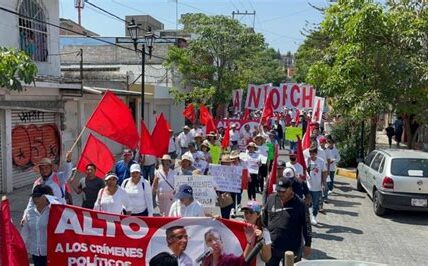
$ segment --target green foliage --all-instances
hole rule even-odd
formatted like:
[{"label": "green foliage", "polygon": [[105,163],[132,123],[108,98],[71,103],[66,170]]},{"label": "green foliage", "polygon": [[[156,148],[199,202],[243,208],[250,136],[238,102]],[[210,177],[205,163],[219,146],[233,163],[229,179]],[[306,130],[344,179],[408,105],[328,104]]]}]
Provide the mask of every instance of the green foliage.
[{"label": "green foliage", "polygon": [[[275,51],[264,46],[264,39],[262,35],[254,32],[238,21],[225,16],[208,16],[204,14],[185,14],[181,20],[184,31],[190,33],[194,36],[186,49],[174,47],[169,49],[165,66],[170,69],[176,70],[181,74],[182,86],[194,90],[190,92],[180,93],[176,90],[172,90],[178,101],[185,99],[194,102],[206,102],[211,100],[213,104],[226,103],[230,100],[232,90],[246,87],[249,82],[262,83],[282,80],[285,75],[282,71]],[[214,94],[211,93],[214,87]]]},{"label": "green foliage", "polygon": [[22,91],[23,87],[21,82],[28,84],[32,83],[37,73],[37,67],[34,63],[29,56],[22,51],[18,51],[14,49],[10,49],[5,47],[0,47],[0,87],[4,87],[10,90]]}]

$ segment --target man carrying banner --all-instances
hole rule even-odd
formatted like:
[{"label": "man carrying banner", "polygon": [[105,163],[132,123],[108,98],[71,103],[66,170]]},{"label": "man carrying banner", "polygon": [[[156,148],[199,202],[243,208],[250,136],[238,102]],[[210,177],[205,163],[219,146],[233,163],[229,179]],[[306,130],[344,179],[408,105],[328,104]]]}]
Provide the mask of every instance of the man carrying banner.
[{"label": "man carrying banner", "polygon": [[83,196],[82,207],[84,208],[93,209],[98,193],[100,189],[104,188],[105,184],[103,180],[95,176],[96,171],[97,167],[91,163],[86,165],[86,176],[80,179],[77,186],[75,185],[76,177],[70,182],[72,187],[74,191],[78,194],[84,193]]},{"label": "man carrying banner", "polygon": [[187,247],[189,237],[184,226],[173,226],[166,229],[166,239],[167,243],[172,255],[176,257],[178,261],[178,266],[193,266],[194,264],[192,259],[184,252]]},{"label": "man carrying banner", "polygon": [[276,193],[270,194],[262,214],[263,223],[270,231],[272,243],[272,257],[266,265],[271,266],[278,266],[283,259],[285,251],[293,251],[295,255],[295,261],[300,261],[302,256],[301,244],[304,240],[303,256],[308,256],[311,251],[312,232],[309,217],[308,210],[302,200],[293,193],[293,183],[292,179],[283,177],[278,182],[276,188]]},{"label": "man carrying banner", "polygon": [[184,184],[178,188],[178,192],[173,196],[176,200],[172,205],[168,216],[173,217],[205,217],[204,210],[202,204],[193,198],[193,190],[191,186]]},{"label": "man carrying banner", "polygon": [[118,178],[118,184],[121,185],[123,181],[124,180],[130,177],[130,172],[129,170],[131,165],[137,163],[133,158],[133,152],[129,149],[124,149],[122,156],[123,159],[118,161],[115,166],[115,173]]}]

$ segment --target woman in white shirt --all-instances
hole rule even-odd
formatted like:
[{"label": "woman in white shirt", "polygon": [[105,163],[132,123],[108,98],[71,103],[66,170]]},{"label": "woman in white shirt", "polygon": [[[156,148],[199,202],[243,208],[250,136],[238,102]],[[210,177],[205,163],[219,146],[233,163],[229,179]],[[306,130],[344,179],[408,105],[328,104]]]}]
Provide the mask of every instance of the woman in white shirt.
[{"label": "woman in white shirt", "polygon": [[261,212],[262,206],[259,202],[255,201],[248,201],[246,206],[243,207],[242,210],[244,213],[244,218],[247,223],[254,225],[254,234],[252,238],[248,244],[251,248],[245,249],[244,253],[244,257],[248,256],[250,252],[258,242],[261,242],[263,245],[260,251],[257,255],[256,261],[256,265],[263,265],[269,261],[272,255],[271,250],[271,240],[269,231],[265,228],[262,227],[261,216]]},{"label": "woman in white shirt", "polygon": [[168,216],[173,217],[205,217],[204,210],[202,204],[193,198],[193,190],[191,186],[184,184],[179,187],[178,191],[175,195],[176,201],[172,205]]},{"label": "woman in white shirt", "polygon": [[130,201],[129,210],[132,216],[153,216],[153,207],[152,190],[149,182],[145,179],[141,177],[141,169],[139,164],[133,164],[130,168],[131,177],[124,180],[121,187],[125,190],[129,197]]},{"label": "woman in white shirt", "polygon": [[170,168],[172,161],[170,156],[166,154],[162,157],[160,166],[158,170],[156,170],[153,185],[153,191],[157,196],[159,209],[162,216],[169,214],[169,211],[173,201],[174,193],[175,171]]},{"label": "woman in white shirt", "polygon": [[248,199],[251,200],[256,200],[256,185],[257,187],[259,169],[261,165],[261,159],[260,154],[256,152],[257,148],[257,146],[254,142],[250,142],[247,146],[247,163],[248,171],[250,175],[250,179],[248,185]]},{"label": "woman in white shirt", "polygon": [[124,214],[128,215],[131,214],[130,207],[130,201],[127,193],[120,187],[117,184],[118,177],[113,173],[108,173],[104,179],[106,183],[105,187],[99,191],[97,199],[94,206],[94,210],[95,210],[117,214]]},{"label": "woman in white shirt", "polygon": [[47,195],[53,195],[52,189],[46,185],[36,185],[31,195],[34,205],[26,211],[23,221],[23,226],[21,232],[24,241],[29,252],[32,256],[33,262],[35,266],[43,266],[47,265],[47,228],[49,217],[50,203]]}]

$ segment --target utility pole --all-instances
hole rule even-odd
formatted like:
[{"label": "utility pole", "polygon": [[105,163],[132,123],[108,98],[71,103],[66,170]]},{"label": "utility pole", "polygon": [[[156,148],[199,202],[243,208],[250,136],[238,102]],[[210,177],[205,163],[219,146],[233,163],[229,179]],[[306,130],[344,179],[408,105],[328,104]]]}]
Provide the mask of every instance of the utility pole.
[{"label": "utility pole", "polygon": [[232,12],[232,18],[235,19],[235,15],[240,16],[253,16],[253,25],[252,27],[254,30],[255,26],[255,19],[256,13],[255,9],[253,12],[248,12],[247,10],[244,12],[240,12],[238,9],[235,13],[235,11]]},{"label": "utility pole", "polygon": [[85,0],[75,0],[75,7],[78,11],[78,24],[81,25],[81,13],[84,7],[85,2],[83,1]]}]

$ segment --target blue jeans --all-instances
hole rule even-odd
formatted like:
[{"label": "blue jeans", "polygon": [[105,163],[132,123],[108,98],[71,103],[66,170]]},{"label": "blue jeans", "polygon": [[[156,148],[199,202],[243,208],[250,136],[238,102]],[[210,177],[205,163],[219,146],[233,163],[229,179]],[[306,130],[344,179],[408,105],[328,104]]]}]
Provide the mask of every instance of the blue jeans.
[{"label": "blue jeans", "polygon": [[290,150],[296,151],[297,147],[297,142],[295,141],[289,141],[290,146]]},{"label": "blue jeans", "polygon": [[320,201],[321,195],[322,194],[321,191],[309,191],[311,195],[312,201],[312,211],[314,216],[316,216],[318,214]]},{"label": "blue jeans", "polygon": [[335,171],[330,171],[330,176],[331,182],[329,182],[327,183],[328,187],[329,190],[332,191],[333,191],[334,185]]},{"label": "blue jeans", "polygon": [[153,181],[154,174],[155,168],[155,164],[151,165],[145,166],[142,167],[142,174],[145,179],[151,182]]}]

